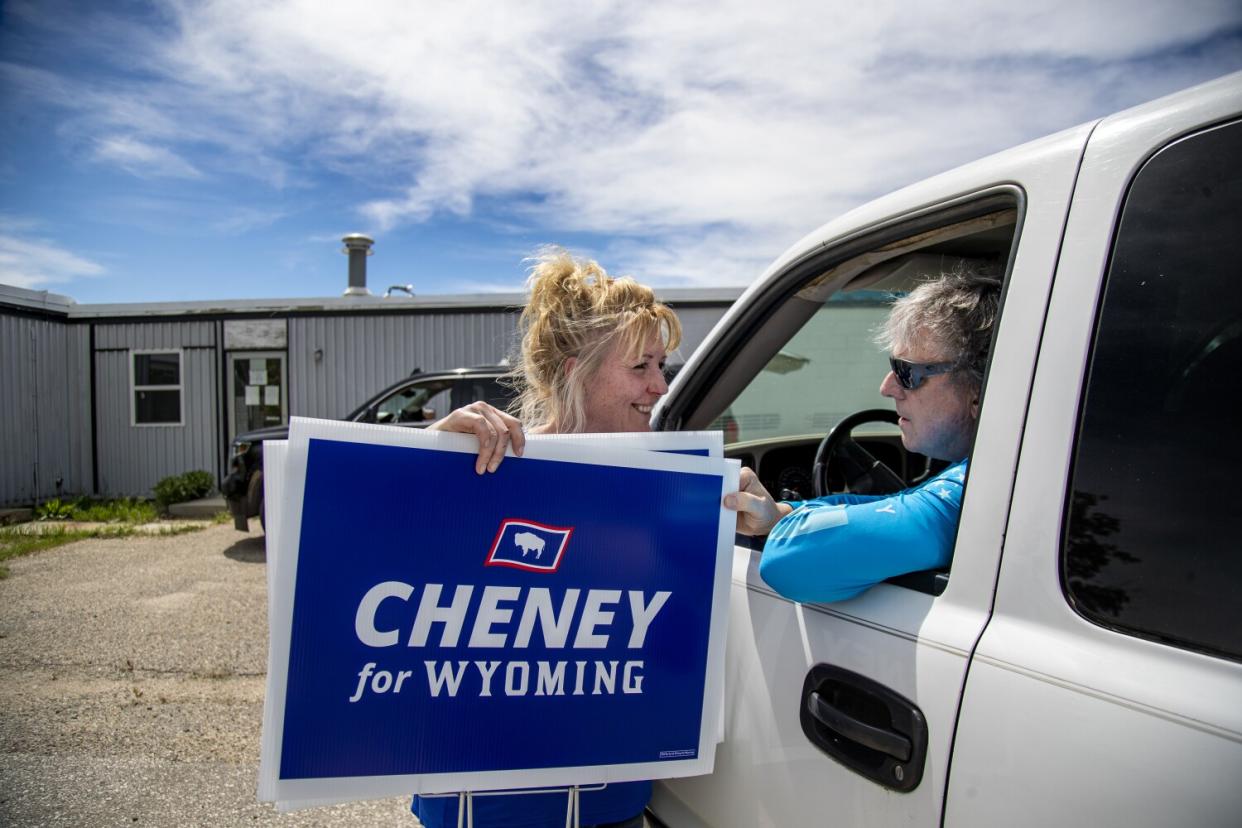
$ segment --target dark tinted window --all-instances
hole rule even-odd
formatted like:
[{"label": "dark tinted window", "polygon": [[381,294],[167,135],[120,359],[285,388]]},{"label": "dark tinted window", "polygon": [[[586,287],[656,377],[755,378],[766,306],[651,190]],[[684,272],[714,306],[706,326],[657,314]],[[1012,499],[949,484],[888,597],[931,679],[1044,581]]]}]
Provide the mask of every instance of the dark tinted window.
[{"label": "dark tinted window", "polygon": [[1211,653],[1242,657],[1242,546],[1234,505],[1242,463],[1240,368],[1242,356],[1242,123],[1231,123],[1179,140],[1153,156],[1137,174],[1126,200],[1115,239],[1090,364],[1073,473],[1062,574],[1069,601],[1088,618],[1116,629]]},{"label": "dark tinted window", "polygon": [[181,415],[180,406],[180,390],[148,390],[135,392],[135,422],[141,424],[175,424],[180,422]]},{"label": "dark tinted window", "polygon": [[461,380],[453,387],[452,396],[452,408],[457,408],[479,400],[485,401],[503,410],[506,409],[513,394],[508,386],[503,385],[494,377],[469,377]]},{"label": "dark tinted window", "polygon": [[169,385],[180,385],[180,353],[147,353],[149,354],[134,354],[134,386]]}]

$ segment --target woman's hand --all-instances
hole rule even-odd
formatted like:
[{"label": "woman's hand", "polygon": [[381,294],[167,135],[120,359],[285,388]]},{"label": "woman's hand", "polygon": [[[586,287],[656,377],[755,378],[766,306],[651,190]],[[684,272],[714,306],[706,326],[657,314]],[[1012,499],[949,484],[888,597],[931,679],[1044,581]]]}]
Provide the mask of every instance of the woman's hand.
[{"label": "woman's hand", "polygon": [[474,434],[479,439],[479,452],[475,467],[477,474],[495,471],[503,459],[507,446],[512,445],[515,455],[521,456],[525,440],[520,421],[508,414],[483,401],[478,401],[452,411],[445,417],[429,426],[429,430],[447,431]]},{"label": "woman's hand", "polygon": [[736,530],[739,533],[752,536],[766,535],[782,517],[792,512],[792,507],[788,504],[775,501],[750,468],[741,468],[739,484],[739,491],[725,496],[723,501],[724,507],[738,512]]}]

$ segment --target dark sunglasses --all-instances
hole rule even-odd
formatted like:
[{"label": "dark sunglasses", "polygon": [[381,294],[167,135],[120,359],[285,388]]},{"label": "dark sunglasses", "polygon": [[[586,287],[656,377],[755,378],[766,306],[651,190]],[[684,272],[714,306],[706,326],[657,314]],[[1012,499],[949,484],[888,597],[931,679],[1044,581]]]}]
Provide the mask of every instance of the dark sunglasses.
[{"label": "dark sunglasses", "polygon": [[889,362],[892,371],[901,387],[907,390],[914,390],[920,387],[927,378],[931,376],[950,373],[956,369],[955,363],[947,362],[928,364],[918,364],[890,357]]}]

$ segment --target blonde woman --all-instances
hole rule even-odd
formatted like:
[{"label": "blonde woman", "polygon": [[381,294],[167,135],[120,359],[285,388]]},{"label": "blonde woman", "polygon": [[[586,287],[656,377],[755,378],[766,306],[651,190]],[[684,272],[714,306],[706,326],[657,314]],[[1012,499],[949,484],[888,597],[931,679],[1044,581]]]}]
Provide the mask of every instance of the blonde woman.
[{"label": "blonde woman", "polygon": [[[536,257],[529,281],[530,296],[519,322],[521,335],[520,360],[511,379],[520,391],[510,415],[480,401],[456,410],[429,428],[476,434],[480,444],[476,472],[495,471],[510,444],[519,456],[524,446],[523,427],[531,434],[649,431],[652,407],[667,390],[664,369],[666,355],[681,342],[681,326],[673,310],[656,300],[652,290],[630,278],[611,278],[596,262],[576,258],[561,248],[547,248]],[[474,798],[474,824],[483,828],[510,826],[537,828],[565,825],[565,794],[517,794]],[[651,782],[613,783],[600,790],[581,792],[580,824],[602,828],[642,828],[644,808],[651,794]],[[414,798],[413,810],[428,828],[457,825],[457,798]]]}]

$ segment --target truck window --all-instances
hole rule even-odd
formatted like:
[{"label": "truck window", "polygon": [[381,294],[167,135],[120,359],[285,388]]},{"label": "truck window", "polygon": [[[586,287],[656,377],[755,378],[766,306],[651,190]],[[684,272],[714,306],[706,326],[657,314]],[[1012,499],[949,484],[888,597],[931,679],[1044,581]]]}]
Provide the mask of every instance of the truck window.
[{"label": "truck window", "polygon": [[376,410],[376,422],[388,424],[424,422],[424,407],[429,407],[432,399],[451,386],[451,382],[444,380],[438,382],[414,384],[401,389],[378,403]]},{"label": "truck window", "polygon": [[1086,618],[1113,629],[1178,646],[1237,659],[1242,657],[1242,562],[1233,503],[1242,462],[1242,441],[1235,428],[1242,399],[1237,376],[1242,360],[1242,295],[1237,286],[1242,256],[1242,122],[1233,122],[1178,140],[1149,159],[1133,180],[1117,228],[1086,380],[1064,527],[1062,586],[1071,605]]},{"label": "truck window", "polygon": [[479,400],[485,401],[502,410],[506,409],[513,394],[508,386],[501,384],[496,377],[480,376],[476,377],[461,378],[452,388],[451,408],[455,409]]},{"label": "truck window", "polygon": [[[725,436],[725,454],[752,468],[765,488],[778,500],[803,501],[829,494],[883,495],[921,484],[950,464],[905,450],[892,399],[881,396],[880,387],[889,371],[888,355],[874,342],[877,329],[888,317],[892,301],[922,282],[953,271],[1004,275],[1013,246],[1019,217],[1016,193],[1004,190],[931,216],[877,233],[870,246],[851,245],[844,251],[827,248],[819,258],[792,264],[787,293],[760,306],[767,311],[754,328],[739,326],[737,350],[722,363],[683,427],[720,429]],[[931,571],[893,582],[936,595],[945,588],[944,573]],[[824,441],[827,432],[843,433],[847,428],[852,440]],[[738,541],[759,549],[763,537]]]}]

